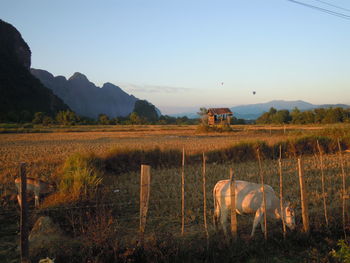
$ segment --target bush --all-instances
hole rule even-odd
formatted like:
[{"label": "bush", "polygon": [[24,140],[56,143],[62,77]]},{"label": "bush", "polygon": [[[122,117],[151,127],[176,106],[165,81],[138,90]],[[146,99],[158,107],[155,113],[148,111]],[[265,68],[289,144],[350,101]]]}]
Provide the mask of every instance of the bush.
[{"label": "bush", "polygon": [[350,263],[350,247],[348,243],[344,240],[339,240],[338,242],[339,250],[336,251],[334,250],[331,251],[331,255],[338,260],[340,261],[338,262],[349,263]]},{"label": "bush", "polygon": [[90,198],[95,194],[97,187],[101,184],[102,180],[101,172],[102,168],[101,164],[101,160],[92,154],[85,154],[85,155],[77,153],[69,157],[65,162],[59,172],[58,185],[59,186],[57,196],[59,200],[71,201],[84,200]]}]

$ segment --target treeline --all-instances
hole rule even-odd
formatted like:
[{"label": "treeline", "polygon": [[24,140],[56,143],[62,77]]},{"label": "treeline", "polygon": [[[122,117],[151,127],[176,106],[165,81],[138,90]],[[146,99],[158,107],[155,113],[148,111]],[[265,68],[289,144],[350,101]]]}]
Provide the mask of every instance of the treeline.
[{"label": "treeline", "polygon": [[182,117],[173,117],[165,115],[161,115],[161,116],[151,120],[145,117],[141,116],[137,112],[132,112],[129,116],[125,117],[120,117],[110,118],[105,114],[100,114],[97,120],[91,118],[80,116],[72,111],[67,110],[58,112],[54,117],[47,114],[43,112],[35,112],[33,119],[28,118],[17,121],[11,121],[17,123],[26,123],[41,124],[45,126],[53,125],[54,124],[71,126],[72,125],[145,125],[149,124],[158,125],[166,125],[170,124],[181,125],[190,125],[198,123],[198,119],[190,119],[186,116]]},{"label": "treeline", "polygon": [[60,111],[55,114],[50,114],[43,112],[35,112],[34,114],[28,111],[16,112],[15,111],[4,114],[0,114],[0,122],[19,123],[27,123],[40,124],[47,126],[52,124],[67,125],[120,125],[143,125],[147,124],[162,125],[172,124],[181,125],[189,125],[198,123],[198,119],[190,119],[186,116],[180,117],[173,117],[166,115],[161,115],[154,105],[144,100],[139,100],[135,102],[134,111],[125,117],[117,117],[111,118],[105,114],[99,114],[98,118],[96,119],[77,115],[75,112],[68,110]]},{"label": "treeline", "polygon": [[289,124],[287,123],[296,124],[320,124],[339,123],[350,122],[350,108],[345,109],[340,107],[330,108],[320,108],[306,111],[302,111],[297,108],[293,109],[291,112],[288,110],[277,110],[273,107],[268,111],[261,115],[256,121],[257,124]]}]

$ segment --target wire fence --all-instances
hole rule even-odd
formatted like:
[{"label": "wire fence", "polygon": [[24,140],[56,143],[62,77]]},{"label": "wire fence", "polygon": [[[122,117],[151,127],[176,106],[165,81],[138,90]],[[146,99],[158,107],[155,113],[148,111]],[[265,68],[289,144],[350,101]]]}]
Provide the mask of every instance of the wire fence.
[{"label": "wire fence", "polygon": [[[123,237],[131,237],[138,234],[140,216],[139,181],[136,177],[122,183],[116,177],[116,181],[108,185],[101,185],[97,192],[107,194],[109,198],[100,200],[95,198],[78,204],[66,205],[36,209],[33,205],[29,206],[31,226],[39,216],[46,215],[51,217],[64,229],[70,231],[78,226],[82,229],[92,224],[102,224],[102,218],[109,215],[112,217],[117,230]],[[324,160],[325,182],[328,187],[326,193],[330,228],[325,228],[325,221],[323,217],[323,206],[324,196],[320,187],[321,182],[319,164],[320,159],[317,155],[308,157],[308,162],[304,162],[305,178],[309,195],[310,220],[311,230],[324,231],[333,231],[343,227],[345,236],[350,229],[348,213],[350,209],[348,200],[349,186],[349,156],[344,162],[345,184],[345,192],[342,192],[342,174],[339,168],[337,156],[333,156],[331,160]],[[165,178],[162,171],[156,170],[152,172],[151,191],[147,218],[146,233],[170,233],[180,236],[182,225],[181,170],[180,168],[175,173],[172,169],[169,177]],[[185,181],[184,235],[199,234],[205,237],[206,231],[204,224],[204,217],[212,218],[213,214],[213,204],[211,192],[215,183],[221,179],[227,179],[229,176],[227,167],[233,166],[228,164],[224,167],[214,165],[207,167],[208,184],[206,191],[208,195],[208,211],[203,215],[203,200],[201,187],[202,179],[197,167],[184,167]],[[16,240],[19,232],[19,220],[20,212],[19,208],[8,208],[0,207],[0,221],[6,225],[10,225],[10,230],[1,232],[2,239]],[[284,160],[282,172],[285,180],[285,194],[294,197],[299,202],[299,190],[297,172],[297,166],[294,160],[290,161]],[[236,179],[253,180],[258,181],[259,174],[255,173],[258,169],[254,168],[254,163],[250,163],[243,167],[235,167]],[[277,186],[279,178],[278,164],[263,163],[262,167],[263,173],[276,173],[271,177],[267,177],[267,182]],[[253,220],[253,216],[238,217],[238,233],[248,232]],[[297,224],[301,225],[301,210],[298,206],[296,210],[297,218]],[[209,222],[209,233],[213,232],[213,225]],[[345,219],[340,220],[342,211],[345,211]],[[239,177],[245,170],[245,176]],[[77,231],[76,235],[84,233]]]}]

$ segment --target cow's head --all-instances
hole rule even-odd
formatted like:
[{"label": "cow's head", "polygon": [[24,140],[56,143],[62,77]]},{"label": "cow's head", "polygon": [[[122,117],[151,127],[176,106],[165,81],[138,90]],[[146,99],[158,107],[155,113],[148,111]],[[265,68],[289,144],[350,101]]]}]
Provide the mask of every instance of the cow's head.
[{"label": "cow's head", "polygon": [[283,215],[285,222],[286,225],[292,230],[294,230],[296,226],[295,219],[295,214],[294,210],[290,204],[289,202],[285,204],[284,208]]}]

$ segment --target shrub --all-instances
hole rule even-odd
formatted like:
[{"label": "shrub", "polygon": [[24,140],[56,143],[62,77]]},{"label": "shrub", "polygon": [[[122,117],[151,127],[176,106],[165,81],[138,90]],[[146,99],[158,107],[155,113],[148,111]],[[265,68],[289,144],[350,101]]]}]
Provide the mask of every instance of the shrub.
[{"label": "shrub", "polygon": [[348,243],[344,240],[339,240],[338,242],[339,250],[336,251],[334,250],[331,251],[331,255],[338,260],[340,261],[338,262],[349,263],[350,263],[350,247]]},{"label": "shrub", "polygon": [[95,192],[98,186],[102,183],[101,170],[101,163],[99,158],[92,154],[85,155],[77,153],[69,157],[65,162],[62,167],[60,172],[58,193],[63,198],[67,199],[71,201],[75,201],[81,199],[86,199],[92,196]]}]

